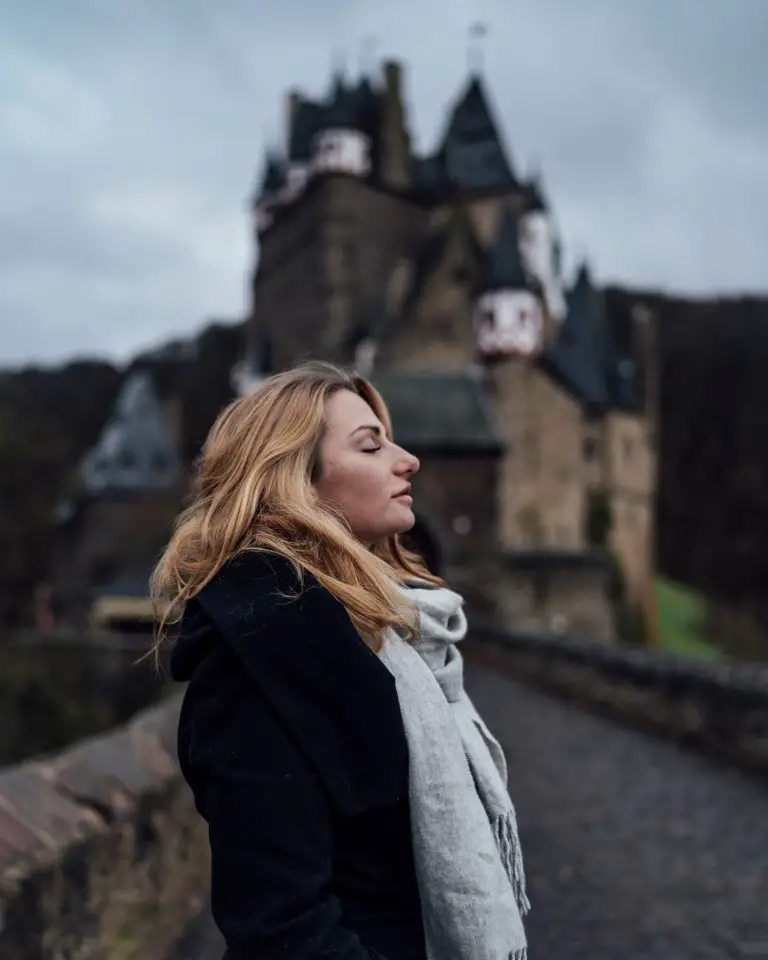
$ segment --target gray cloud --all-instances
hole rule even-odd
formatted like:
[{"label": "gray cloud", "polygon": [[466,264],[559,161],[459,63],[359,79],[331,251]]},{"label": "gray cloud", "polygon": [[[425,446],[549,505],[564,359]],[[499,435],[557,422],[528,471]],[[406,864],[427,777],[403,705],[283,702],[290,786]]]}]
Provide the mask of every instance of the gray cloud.
[{"label": "gray cloud", "polygon": [[350,69],[358,69],[367,37],[378,55],[405,59],[412,126],[421,146],[430,147],[466,75],[467,24],[480,17],[490,25],[484,68],[508,146],[519,171],[539,164],[571,257],[588,252],[599,279],[697,292],[767,289],[764,253],[768,239],[768,115],[763,107],[768,84],[768,5],[752,0],[646,0],[640,5],[610,0],[526,0],[510,9],[499,0],[424,0],[419,4],[393,0],[385,6],[362,0],[286,0],[268,6],[233,0],[216,9],[202,0],[121,3],[117,0],[40,0],[6,13],[0,61],[0,364],[60,358],[82,353],[125,357],[134,350],[196,329],[207,316],[242,316],[253,252],[246,206],[266,143],[280,138],[285,89],[296,84],[318,94],[328,84],[332,62],[344,54]]}]

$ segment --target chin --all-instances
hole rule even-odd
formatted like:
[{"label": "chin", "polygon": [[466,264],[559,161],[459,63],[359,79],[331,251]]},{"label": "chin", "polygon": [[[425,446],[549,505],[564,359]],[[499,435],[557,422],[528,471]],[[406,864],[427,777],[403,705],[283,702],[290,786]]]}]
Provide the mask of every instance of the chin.
[{"label": "chin", "polygon": [[402,520],[392,532],[395,534],[403,534],[409,532],[415,526],[416,520],[414,513],[411,509],[407,509],[407,511],[404,510],[404,515]]}]

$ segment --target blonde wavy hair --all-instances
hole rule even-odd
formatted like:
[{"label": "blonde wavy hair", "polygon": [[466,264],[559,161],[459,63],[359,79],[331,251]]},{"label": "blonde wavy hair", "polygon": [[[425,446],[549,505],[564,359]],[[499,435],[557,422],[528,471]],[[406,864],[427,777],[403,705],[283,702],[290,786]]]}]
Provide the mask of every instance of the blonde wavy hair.
[{"label": "blonde wavy hair", "polygon": [[170,627],[180,619],[186,603],[196,596],[231,558],[254,550],[282,556],[294,566],[300,584],[305,570],[342,603],[362,638],[377,651],[383,631],[390,625],[412,638],[415,628],[415,612],[397,589],[397,582],[411,575],[439,584],[443,582],[428,571],[421,557],[405,548],[397,535],[369,548],[356,539],[343,519],[318,503],[311,485],[321,472],[320,448],[324,433],[327,400],[340,390],[351,390],[368,403],[392,439],[391,419],[382,397],[366,379],[327,363],[310,362],[269,378],[252,393],[225,406],[211,430],[196,465],[191,501],[178,518],[171,537],[154,571],[150,587],[158,623],[154,649],[156,657]]}]

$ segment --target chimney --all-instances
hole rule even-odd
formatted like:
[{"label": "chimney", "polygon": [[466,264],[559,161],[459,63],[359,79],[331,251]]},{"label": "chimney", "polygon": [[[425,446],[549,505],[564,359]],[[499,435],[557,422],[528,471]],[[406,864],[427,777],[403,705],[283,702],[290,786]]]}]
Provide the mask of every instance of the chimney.
[{"label": "chimney", "polygon": [[385,96],[388,102],[402,103],[402,66],[399,61],[391,60],[386,60],[384,64]]},{"label": "chimney", "polygon": [[410,181],[410,138],[407,130],[402,90],[403,69],[399,61],[389,60],[384,62],[384,85],[380,156],[382,179],[391,186],[402,188],[407,187]]}]

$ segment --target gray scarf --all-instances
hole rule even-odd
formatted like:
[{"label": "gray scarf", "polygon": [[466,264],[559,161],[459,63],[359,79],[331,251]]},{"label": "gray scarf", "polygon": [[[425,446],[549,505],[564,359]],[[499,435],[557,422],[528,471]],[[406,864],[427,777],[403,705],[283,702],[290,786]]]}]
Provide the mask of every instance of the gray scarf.
[{"label": "gray scarf", "polygon": [[529,908],[514,808],[506,788],[507,769],[503,751],[480,717],[463,688],[463,660],[455,645],[467,633],[462,597],[449,590],[412,580],[402,590],[419,610],[420,630],[416,642],[410,646],[393,629],[387,632],[379,657],[395,678],[410,753],[409,790],[415,863],[424,918],[428,960],[527,960],[527,947],[522,918]]}]

